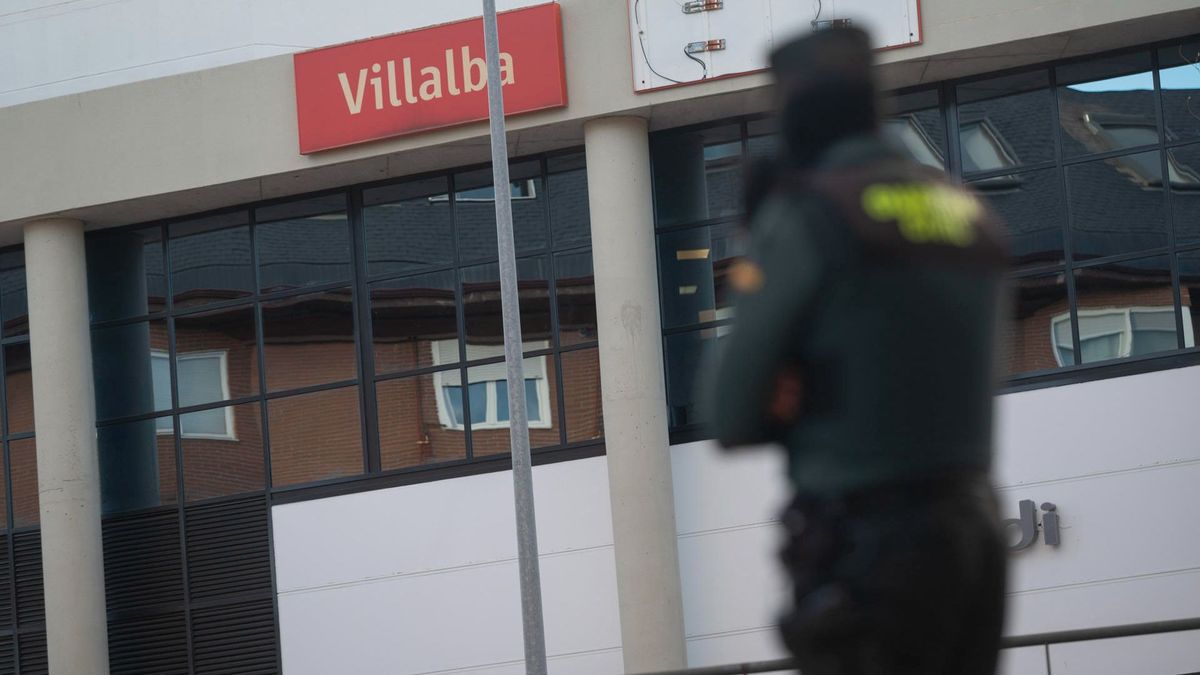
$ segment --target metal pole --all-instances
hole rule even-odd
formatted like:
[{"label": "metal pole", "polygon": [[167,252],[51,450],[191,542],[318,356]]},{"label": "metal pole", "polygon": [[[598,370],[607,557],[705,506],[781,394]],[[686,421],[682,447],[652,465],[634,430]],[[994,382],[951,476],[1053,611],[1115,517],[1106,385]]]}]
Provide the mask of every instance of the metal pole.
[{"label": "metal pole", "polygon": [[526,672],[530,675],[545,675],[547,671],[529,439],[523,369],[522,340],[511,204],[511,196],[503,105],[495,0],[483,0],[483,15],[492,161],[499,263],[511,446]]}]

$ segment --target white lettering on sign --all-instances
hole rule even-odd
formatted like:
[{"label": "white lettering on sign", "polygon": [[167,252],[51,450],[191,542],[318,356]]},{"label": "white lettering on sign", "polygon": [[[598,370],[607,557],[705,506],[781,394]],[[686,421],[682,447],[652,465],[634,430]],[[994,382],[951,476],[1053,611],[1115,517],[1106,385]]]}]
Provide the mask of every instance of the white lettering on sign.
[{"label": "white lettering on sign", "polygon": [[[368,83],[371,89],[374,110],[383,110],[385,106],[385,86],[387,106],[395,107],[478,91],[486,89],[486,70],[484,58],[471,56],[470,47],[463,45],[459,51],[460,58],[456,59],[454,49],[445,49],[445,67],[427,66],[420,69],[420,83],[414,76],[411,58],[403,56],[398,74],[396,60],[390,60],[359,69],[353,87],[348,72],[338,72],[337,77],[350,115],[361,114]],[[506,52],[500,52],[501,85],[515,84],[515,66],[512,56]]]}]

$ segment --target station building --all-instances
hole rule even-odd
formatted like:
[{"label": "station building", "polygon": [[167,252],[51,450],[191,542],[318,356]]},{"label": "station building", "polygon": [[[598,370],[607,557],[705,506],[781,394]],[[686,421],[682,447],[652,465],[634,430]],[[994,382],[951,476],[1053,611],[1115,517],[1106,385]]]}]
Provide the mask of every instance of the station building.
[{"label": "station building", "polygon": [[[306,118],[299,51],[477,16],[470,1],[400,10],[388,1],[211,4],[77,1],[0,7],[0,318],[3,489],[0,494],[0,673],[390,674],[523,672],[492,180],[486,124],[474,114],[321,146],[331,120]],[[1200,276],[1200,4],[1193,0],[923,1],[913,45],[879,51],[878,75],[887,88],[885,133],[920,160],[975,188],[1006,218],[1012,252],[1010,317],[1003,335],[995,480],[1013,538],[1004,675],[1175,674],[1200,670],[1200,443],[1195,434]],[[560,68],[564,100],[508,117],[513,202],[548,655],[552,673],[632,673],[782,657],[773,625],[787,588],[776,566],[777,514],[787,497],[781,454],[770,449],[723,455],[707,437],[697,395],[709,357],[733,324],[727,272],[742,248],[742,180],[747,163],[775,149],[766,73],[726,74],[666,87],[637,85],[640,3],[559,0],[551,12],[561,31],[542,68]],[[430,49],[447,52],[443,100],[371,74],[410,65],[348,71],[330,105],[416,115],[471,94],[469,53],[429,37]],[[515,101],[533,69],[506,39],[541,48],[545,34],[504,33]],[[543,12],[528,1],[501,8]]]}]

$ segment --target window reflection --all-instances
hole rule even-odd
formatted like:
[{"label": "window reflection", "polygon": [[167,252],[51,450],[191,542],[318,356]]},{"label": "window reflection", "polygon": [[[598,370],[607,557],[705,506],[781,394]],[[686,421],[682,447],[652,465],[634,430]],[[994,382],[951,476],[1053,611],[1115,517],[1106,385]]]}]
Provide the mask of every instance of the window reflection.
[{"label": "window reflection", "polygon": [[[1091,363],[1178,349],[1175,308],[1169,261],[1166,255],[1076,269],[1075,273],[1080,351],[1079,363]],[[1055,339],[1062,360],[1069,363],[1070,346]],[[1056,325],[1065,320],[1060,314],[1054,321]]]},{"label": "window reflection", "polygon": [[1159,166],[1160,156],[1158,152],[1148,152],[1071,166],[1067,168],[1073,250],[1076,259],[1093,258],[1164,247],[1168,244],[1162,187],[1151,182],[1148,167]]},{"label": "window reflection", "polygon": [[153,353],[166,353],[168,349],[166,321],[158,320],[151,322],[138,322],[93,329],[92,336],[93,372],[96,395],[97,417],[100,421],[145,414],[171,408],[171,392],[169,375],[164,379],[161,373],[156,378],[153,363]]},{"label": "window reflection", "polygon": [[[1062,365],[1073,365],[1072,359],[1060,360],[1061,354],[1055,351],[1055,345],[1069,345],[1073,343],[1070,322],[1054,324],[1054,318],[1069,310],[1064,274],[1058,273],[1014,279],[1010,281],[1013,300],[1011,320],[1002,324],[1004,333],[999,344],[1005,359],[1004,373],[1011,375],[1050,370]],[[1052,335],[1052,324],[1058,331]]]},{"label": "window reflection", "polygon": [[2,336],[7,337],[28,334],[28,308],[23,249],[0,253],[0,311],[2,311]]},{"label": "window reflection", "polygon": [[276,487],[317,481],[358,474],[364,470],[358,388],[353,386],[296,396],[268,400],[272,484]]},{"label": "window reflection", "polygon": [[593,342],[598,338],[595,292],[595,282],[592,264],[592,255],[590,251],[562,254],[555,257],[556,291],[560,344],[565,345]]},{"label": "window reflection", "polygon": [[1158,139],[1153,77],[1149,52],[1110,57],[1058,67],[1056,71],[1059,88],[1059,107],[1064,157],[1070,157],[1156,143]]},{"label": "window reflection", "polygon": [[372,276],[403,273],[424,268],[449,265],[453,260],[453,233],[450,204],[446,198],[448,183],[445,177],[431,179],[372,189],[363,190],[363,216],[369,271]]},{"label": "window reflection", "polygon": [[1171,179],[1170,186],[1176,244],[1189,244],[1200,241],[1200,177],[1200,148],[1200,143],[1168,150],[1167,154]]},{"label": "window reflection", "polygon": [[351,290],[347,288],[280,299],[262,304],[263,341],[268,391],[278,391],[353,379],[358,375]]},{"label": "window reflection", "polygon": [[4,352],[6,410],[9,435],[34,431],[31,359],[30,347],[28,342],[16,344],[5,345]]},{"label": "window reflection", "polygon": [[[259,370],[254,311],[251,306],[242,306],[182,315],[175,318],[176,363],[180,407],[197,405],[254,395],[259,392]],[[169,368],[166,351],[155,351],[152,358],[157,377],[165,377],[162,381],[169,382]],[[163,401],[169,406],[169,388],[168,398]]]},{"label": "window reflection", "polygon": [[36,526],[40,520],[38,491],[36,440],[31,438],[9,441],[9,455],[10,463],[8,467],[12,490],[12,507],[14,527]]},{"label": "window reflection", "polygon": [[339,194],[256,209],[256,243],[259,259],[261,292],[265,293],[350,279],[350,248],[345,194]]},{"label": "window reflection", "polygon": [[136,317],[160,311],[165,303],[165,285],[160,227],[152,227],[139,230],[127,230],[108,231],[87,235],[86,242],[88,269],[89,311],[93,322]]},{"label": "window reflection", "polygon": [[176,308],[249,296],[253,294],[255,285],[247,211],[239,211],[234,213],[171,224],[169,229],[170,239],[168,245],[170,254],[173,301]]},{"label": "window reflection", "polygon": [[563,392],[564,396],[567,437],[568,442],[581,442],[603,438],[603,422],[602,399],[599,358],[597,348],[565,352],[561,355]]},{"label": "window reflection", "polygon": [[547,159],[550,216],[554,247],[585,245],[590,242],[590,211],[588,199],[587,178],[584,155],[580,154],[563,155]]},{"label": "window reflection", "polygon": [[1047,72],[1040,70],[965,83],[957,87],[961,160],[964,173],[983,172],[1054,160],[1053,117],[1053,102]]},{"label": "window reflection", "polygon": [[1180,141],[1200,138],[1200,42],[1191,42],[1159,50],[1160,82],[1166,140],[1171,141]]},{"label": "window reflection", "polygon": [[[370,290],[375,367],[377,373],[399,372],[431,366],[434,362],[433,346],[435,342],[448,340],[456,343],[458,333],[453,271],[444,271],[436,273],[392,280],[373,284]],[[442,363],[455,363],[458,357],[456,348],[444,354]]]},{"label": "window reflection", "polygon": [[662,226],[692,222],[713,218],[737,215],[742,209],[742,177],[740,125],[729,125],[687,132],[658,136],[652,141],[653,169],[657,225]]},{"label": "window reflection", "polygon": [[440,392],[433,374],[382,381],[376,385],[380,440],[381,464],[384,470],[466,459],[466,442],[464,434],[448,427],[443,421],[444,405],[439,403]]},{"label": "window reflection", "polygon": [[1199,343],[1200,334],[1200,251],[1194,250],[1179,254],[1177,258],[1179,272],[1182,315],[1184,326],[1184,346],[1189,348],[1194,347]]},{"label": "window reflection", "polygon": [[97,429],[97,438],[103,513],[115,513],[149,508],[175,503],[178,499],[175,457],[175,433],[171,416],[166,416],[111,425],[101,426]]},{"label": "window reflection", "polygon": [[248,403],[180,415],[181,441],[183,455],[185,492],[188,501],[208,499],[263,489],[264,481],[262,438],[262,420],[259,403]]},{"label": "window reflection", "polygon": [[[494,192],[491,167],[457,174],[454,178],[455,194],[454,214],[457,229],[459,257],[462,261],[493,260],[497,258],[497,248]],[[544,250],[548,243],[544,198],[538,162],[521,162],[510,165],[510,189],[515,247],[518,255]]]},{"label": "window reflection", "polygon": [[[439,414],[445,426],[454,429],[470,426],[471,434],[471,445],[474,456],[478,457],[509,452],[510,446],[506,364],[502,361],[468,368],[466,383],[462,379],[462,371],[446,371],[435,374],[435,383],[441,393]],[[523,359],[524,385],[522,389],[529,423],[530,447],[535,448],[558,445],[560,441],[558,402],[554,394],[556,387],[556,374],[553,359],[547,355]],[[465,397],[467,406],[462,405]]]},{"label": "window reflection", "polygon": [[978,189],[1004,222],[1014,265],[1020,267],[1054,263],[1061,264],[1064,259],[1063,228],[1062,222],[1065,214],[1060,175],[1055,169],[1045,169],[971,183],[971,187]]},{"label": "window reflection", "polygon": [[742,253],[742,238],[736,226],[732,223],[658,235],[664,328],[668,328],[702,323],[732,318],[732,290],[728,280],[729,270]]},{"label": "window reflection", "polygon": [[[498,264],[492,263],[461,269],[466,337],[469,349],[471,345],[490,346],[503,344],[502,315]],[[551,331],[549,287],[549,264],[546,258],[538,257],[518,260],[517,265],[522,336],[526,341],[549,340]]]},{"label": "window reflection", "polygon": [[725,334],[726,328],[710,328],[696,331],[666,336],[667,390],[671,427],[680,427],[704,422],[701,393],[697,388],[705,368],[712,360],[718,337]]},{"label": "window reflection", "polygon": [[884,136],[919,162],[933,168],[945,170],[945,131],[940,106],[940,98],[937,90],[925,90],[892,97],[885,102],[885,110],[889,116],[883,122]]}]

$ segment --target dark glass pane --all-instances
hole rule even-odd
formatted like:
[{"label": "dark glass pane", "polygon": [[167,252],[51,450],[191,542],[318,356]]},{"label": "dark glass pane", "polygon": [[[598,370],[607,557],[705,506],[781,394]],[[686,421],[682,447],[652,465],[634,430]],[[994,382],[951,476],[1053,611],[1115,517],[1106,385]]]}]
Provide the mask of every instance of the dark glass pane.
[{"label": "dark glass pane", "polygon": [[371,289],[373,343],[376,373],[398,372],[440,364],[456,363],[459,359],[458,335],[453,272],[445,271],[372,284]]},{"label": "dark glass pane", "polygon": [[350,279],[350,249],[345,195],[337,194],[330,196],[260,208],[256,212],[257,223],[255,234],[260,270],[260,285],[263,293]]},{"label": "dark glass pane", "polygon": [[97,434],[102,505],[102,513],[115,513],[150,508],[177,503],[178,499],[174,423],[171,415],[156,418],[98,427]]},{"label": "dark glass pane", "polygon": [[1166,246],[1168,242],[1161,181],[1160,154],[1155,151],[1070,166],[1067,170],[1070,203],[1073,253],[1077,260],[1132,252]]},{"label": "dark glass pane", "polygon": [[267,401],[269,424],[272,485],[278,487],[360,474],[363,470],[363,457],[359,398],[357,386],[337,389]]},{"label": "dark glass pane", "polygon": [[0,533],[6,533],[8,530],[8,512],[9,506],[6,486],[8,485],[7,480],[7,466],[4,466],[3,458],[0,458],[0,487],[5,487],[5,489],[0,489]]},{"label": "dark glass pane", "polygon": [[1184,329],[1184,347],[1191,348],[1196,346],[1200,337],[1200,251],[1194,250],[1179,254],[1178,259],[1182,313]]},{"label": "dark glass pane", "polygon": [[597,337],[597,324],[595,294],[595,284],[591,251],[582,252],[558,255],[555,259],[556,287],[560,344],[567,345],[595,341]]},{"label": "dark glass pane", "polygon": [[884,109],[887,116],[883,124],[884,135],[895,145],[903,149],[920,163],[945,171],[945,128],[940,108],[938,90],[925,90],[891,97],[884,102]]},{"label": "dark glass pane", "polygon": [[1174,225],[1175,239],[1177,244],[1188,244],[1200,241],[1200,143],[1169,150],[1167,154]]},{"label": "dark glass pane", "polygon": [[1003,359],[1003,372],[1010,375],[1049,370],[1065,365],[1074,365],[1073,336],[1064,275],[1060,273],[1010,280],[1010,287],[1013,299],[1011,320],[1002,325],[1000,348]]},{"label": "dark glass pane", "polygon": [[28,334],[28,309],[24,260],[23,250],[13,250],[0,254],[0,305],[2,309],[3,337]]},{"label": "dark glass pane", "polygon": [[1166,139],[1170,142],[1200,138],[1200,42],[1191,42],[1163,48],[1159,50],[1160,80]]},{"label": "dark glass pane", "polygon": [[8,345],[4,347],[5,372],[5,391],[7,411],[8,433],[15,434],[34,431],[34,415],[31,373],[31,359],[29,343]]},{"label": "dark glass pane", "polygon": [[[455,175],[455,215],[460,260],[467,261],[496,259],[497,255],[494,190],[492,184],[492,171],[490,167]],[[518,255],[547,249],[548,241],[539,162],[520,162],[510,166],[510,188],[515,246]]]},{"label": "dark glass pane", "polygon": [[550,214],[554,248],[587,244],[591,241],[590,222],[590,212],[588,196],[586,167],[583,154],[575,154],[548,159],[548,182],[550,205]]},{"label": "dark glass pane", "polygon": [[733,291],[728,282],[729,270],[740,255],[742,239],[736,226],[731,223],[659,235],[658,251],[664,327],[669,328],[731,318]]},{"label": "dark glass pane", "polygon": [[176,307],[180,307],[249,296],[254,292],[254,279],[247,211],[233,213],[172,224],[169,228],[173,303]]},{"label": "dark glass pane", "polygon": [[1061,177],[1057,170],[1047,169],[987,179],[969,184],[986,199],[1004,222],[1013,261],[1017,267],[1060,262],[1064,259],[1063,228],[1065,217]]},{"label": "dark glass pane", "polygon": [[[502,355],[503,335],[498,264],[492,263],[461,270],[468,360],[473,360]],[[551,336],[550,303],[548,295],[549,262],[545,257],[517,260],[522,334],[526,351],[547,348]]]},{"label": "dark glass pane", "polygon": [[[432,374],[422,375],[379,382],[376,386],[380,442],[381,466],[385,470],[466,459],[465,436],[461,424],[456,423],[462,416],[461,387],[453,387],[457,392],[457,405],[438,397],[437,382],[441,379]],[[450,386],[443,389],[443,396],[449,396]]]},{"label": "dark glass pane", "polygon": [[714,328],[666,336],[665,343],[667,393],[671,427],[679,427],[703,422],[703,393],[698,388],[701,373],[707,372],[707,366],[712,362],[719,336],[726,334],[729,328]]},{"label": "dark glass pane", "polygon": [[781,147],[778,119],[776,116],[763,118],[749,121],[747,125],[748,129],[748,152],[751,159],[758,160],[772,158],[777,155]]},{"label": "dark glass pane", "polygon": [[561,353],[562,368],[561,376],[565,405],[567,440],[572,443],[601,439],[604,435],[599,355],[596,348]]},{"label": "dark glass pane", "polygon": [[970,173],[995,170],[1053,160],[1054,156],[1053,119],[1053,100],[1047,71],[1038,70],[958,85],[959,134],[963,172]]},{"label": "dark glass pane", "polygon": [[250,305],[212,310],[175,317],[175,331],[179,405],[183,407],[254,395],[259,392],[259,370],[254,311]]},{"label": "dark glass pane", "polygon": [[430,179],[366,190],[363,193],[363,215],[369,271],[372,276],[407,272],[433,266],[446,266],[452,263],[454,252],[452,220],[448,195],[448,182],[444,176]]},{"label": "dark glass pane", "polygon": [[290,297],[262,304],[264,350],[268,391],[281,391],[319,384],[355,379],[357,372],[351,289],[346,288],[326,292]]},{"label": "dark glass pane", "polygon": [[9,442],[10,478],[12,483],[13,515],[14,527],[36,526],[40,521],[38,490],[36,444],[36,439],[30,438]]},{"label": "dark glass pane", "polygon": [[[507,376],[505,362],[470,367],[467,371],[473,455],[477,457],[510,452],[507,395]],[[523,359],[523,368],[527,387],[533,387],[533,401],[526,395],[531,447],[536,448],[558,445],[560,441],[553,356],[538,356]],[[441,372],[438,384],[443,388],[461,386],[460,371]]]},{"label": "dark glass pane", "polygon": [[141,316],[162,310],[165,302],[165,286],[160,227],[138,230],[103,231],[88,234],[86,240],[89,312],[92,321],[102,321]]},{"label": "dark glass pane", "polygon": [[92,329],[93,370],[96,399],[97,419],[101,421],[171,409],[172,404],[166,321],[159,320]]},{"label": "dark glass pane", "polygon": [[1060,120],[1064,157],[1071,157],[1156,143],[1159,139],[1156,117],[1153,78],[1150,53],[1134,53],[1063,66],[1057,69]]},{"label": "dark glass pane", "polygon": [[181,415],[180,419],[186,496],[189,502],[247,492],[262,491],[265,487],[264,460],[262,446],[262,420],[259,403],[249,403]]},{"label": "dark glass pane", "polygon": [[1080,360],[1084,364],[1177,349],[1174,296],[1168,256],[1158,256],[1085,268],[1076,270],[1076,290],[1079,318]]},{"label": "dark glass pane", "polygon": [[656,223],[659,227],[739,214],[742,210],[742,186],[743,174],[739,125],[727,125],[686,132],[656,134],[651,142],[656,215]]}]

